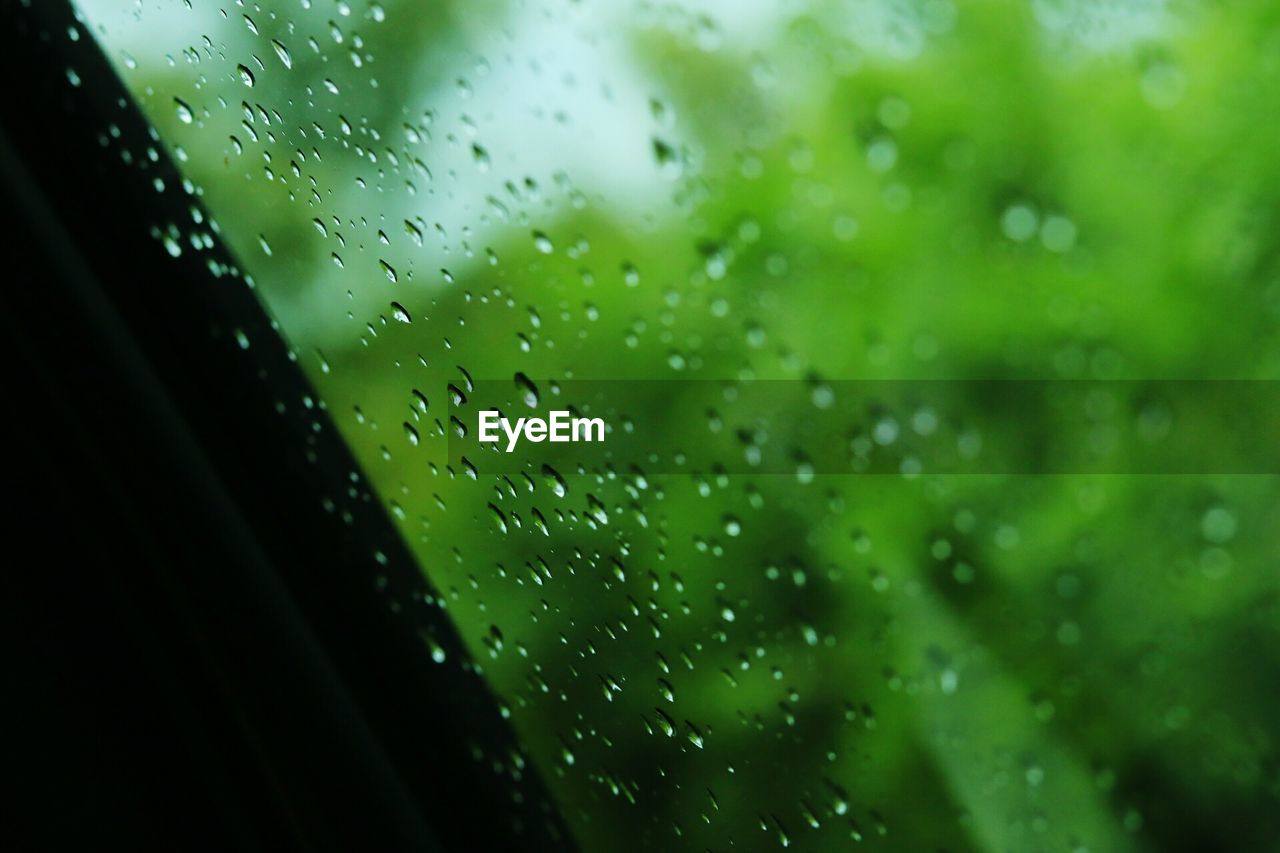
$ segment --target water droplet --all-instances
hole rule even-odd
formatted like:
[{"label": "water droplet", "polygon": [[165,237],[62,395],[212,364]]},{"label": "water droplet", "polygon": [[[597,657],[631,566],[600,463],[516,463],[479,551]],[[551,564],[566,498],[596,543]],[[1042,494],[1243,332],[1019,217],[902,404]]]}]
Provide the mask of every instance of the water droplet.
[{"label": "water droplet", "polygon": [[1201,520],[1201,532],[1205,539],[1216,544],[1223,544],[1234,538],[1237,528],[1236,517],[1226,507],[1216,506],[1209,509],[1203,516]]},{"label": "water droplet", "polygon": [[1038,217],[1034,209],[1025,204],[1015,204],[1006,209],[1001,219],[1001,228],[1006,237],[1016,242],[1025,242],[1033,237],[1038,229],[1039,223]]},{"label": "water droplet", "polygon": [[555,496],[562,499],[567,493],[567,485],[562,477],[555,469],[545,463],[542,467],[541,472]]},{"label": "water droplet", "polygon": [[652,141],[652,149],[655,160],[659,167],[660,172],[665,178],[672,179],[679,177],[682,171],[681,159],[679,153],[675,147],[661,139],[654,137]]},{"label": "water droplet", "polygon": [[640,281],[640,276],[638,270],[634,264],[628,261],[623,263],[621,267],[624,283],[629,287],[637,287]]},{"label": "water droplet", "polygon": [[492,503],[488,503],[488,508],[497,525],[499,531],[504,534],[508,533],[508,527],[507,518],[503,512],[496,506]]},{"label": "water droplet", "polygon": [[535,384],[523,373],[517,372],[514,377],[516,388],[520,392],[522,401],[530,408],[536,408],[539,402],[540,398],[539,392]]},{"label": "water droplet", "polygon": [[1045,220],[1040,230],[1041,241],[1045,248],[1052,252],[1063,253],[1070,251],[1075,244],[1077,235],[1076,225],[1069,218],[1059,215],[1050,215]]},{"label": "water droplet", "polygon": [[276,54],[287,70],[292,68],[292,57],[285,45],[278,40],[272,39],[272,45]]},{"label": "water droplet", "polygon": [[423,232],[418,227],[408,220],[404,220],[404,226],[405,232],[411,239],[415,246],[421,247],[424,243],[424,239]]}]

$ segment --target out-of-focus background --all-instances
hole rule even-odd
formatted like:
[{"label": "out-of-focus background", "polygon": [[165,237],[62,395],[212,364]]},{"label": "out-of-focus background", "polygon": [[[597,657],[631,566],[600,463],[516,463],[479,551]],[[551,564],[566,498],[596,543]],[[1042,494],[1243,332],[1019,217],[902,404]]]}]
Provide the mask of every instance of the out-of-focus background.
[{"label": "out-of-focus background", "polygon": [[[210,212],[412,547],[582,844],[587,850],[837,848],[857,842],[890,850],[1270,850],[1280,838],[1280,490],[1274,477],[1070,476],[837,477],[817,475],[659,474],[637,467],[476,477],[447,462],[450,397],[482,379],[785,379],[808,383],[873,378],[1270,379],[1280,377],[1280,6],[1143,0],[703,2],[312,0],[188,2],[81,0],[79,7]],[[723,429],[702,399],[671,398],[670,421]],[[172,253],[201,251],[188,222],[156,233]],[[1024,430],[1060,441],[1076,424],[1047,419]],[[936,416],[962,419],[975,398]]]}]

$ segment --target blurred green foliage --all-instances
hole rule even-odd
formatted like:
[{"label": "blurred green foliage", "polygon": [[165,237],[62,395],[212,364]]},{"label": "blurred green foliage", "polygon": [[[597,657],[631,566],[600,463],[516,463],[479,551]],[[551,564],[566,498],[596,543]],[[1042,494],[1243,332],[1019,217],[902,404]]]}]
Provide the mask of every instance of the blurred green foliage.
[{"label": "blurred green foliage", "polygon": [[[1273,477],[951,477],[663,476],[636,470],[565,472],[563,490],[542,476],[473,479],[446,465],[447,384],[524,374],[537,378],[1274,378],[1280,374],[1280,124],[1280,6],[1139,0],[726,2],[704,4],[282,0],[185,6],[82,0],[108,51],[204,199],[386,502],[586,849],[834,849],[854,842],[893,850],[1274,850],[1280,836],[1280,574],[1280,489]],[[705,400],[670,400],[669,424],[705,424]],[[536,508],[548,524],[496,527],[489,503],[528,522]],[[1054,436],[1065,426],[1049,420],[1024,430]]]}]

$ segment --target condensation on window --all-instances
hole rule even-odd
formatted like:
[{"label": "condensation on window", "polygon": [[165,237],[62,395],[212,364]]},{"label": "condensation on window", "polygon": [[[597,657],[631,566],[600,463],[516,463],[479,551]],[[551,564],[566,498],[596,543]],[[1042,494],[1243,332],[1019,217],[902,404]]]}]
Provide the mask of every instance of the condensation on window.
[{"label": "condensation on window", "polygon": [[[1280,369],[1280,255],[1273,250],[1280,177],[1269,132],[1280,68],[1280,30],[1260,8],[1227,13],[1197,4],[1093,1],[969,4],[940,0],[709,2],[290,0],[187,2],[80,0],[84,16],[245,268],[241,285],[256,288],[438,594],[584,849],[690,849],[1083,850],[1170,849],[1229,819],[1256,846],[1277,833],[1278,488],[1272,477],[824,475],[797,456],[791,471],[758,475],[713,464],[676,472],[681,433],[705,429],[783,448],[802,438],[764,412],[739,423],[677,380],[789,380],[825,409],[844,379],[1274,378]],[[483,379],[510,382],[512,393],[550,400],[561,381],[671,380],[670,393],[623,402],[672,429],[674,458],[487,475],[448,456],[454,409]],[[945,410],[896,413],[866,399],[867,428],[846,438],[872,446],[968,419],[999,401],[958,397]],[[1080,443],[1106,440],[1105,431],[1046,418],[1021,429]],[[173,255],[203,250],[189,222],[156,234]],[[1128,401],[1098,400],[1099,418]]]}]

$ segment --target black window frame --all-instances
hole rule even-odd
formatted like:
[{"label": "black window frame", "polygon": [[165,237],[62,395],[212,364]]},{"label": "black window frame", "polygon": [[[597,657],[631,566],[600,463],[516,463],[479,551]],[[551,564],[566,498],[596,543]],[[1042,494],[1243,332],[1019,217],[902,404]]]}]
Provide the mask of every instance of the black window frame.
[{"label": "black window frame", "polygon": [[[261,303],[241,278],[214,273],[240,265],[223,244],[173,257],[158,237],[170,223],[188,223],[201,205],[68,0],[4,0],[0,13],[9,43],[0,58],[8,84],[0,111],[0,181],[11,268],[2,309],[2,357],[11,410],[10,565],[5,593],[15,754],[9,771],[24,793],[20,826],[41,848],[163,840],[173,845],[245,849],[571,849],[570,834],[446,615],[432,603],[428,583]],[[445,664],[432,661],[424,633],[445,650]]]}]

